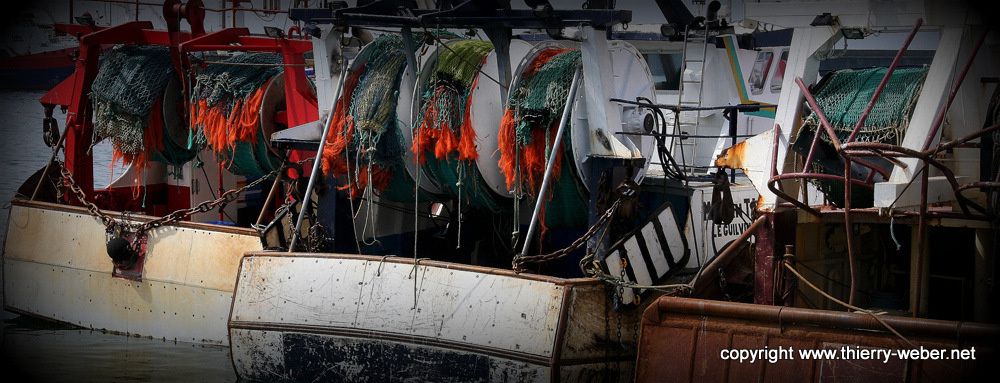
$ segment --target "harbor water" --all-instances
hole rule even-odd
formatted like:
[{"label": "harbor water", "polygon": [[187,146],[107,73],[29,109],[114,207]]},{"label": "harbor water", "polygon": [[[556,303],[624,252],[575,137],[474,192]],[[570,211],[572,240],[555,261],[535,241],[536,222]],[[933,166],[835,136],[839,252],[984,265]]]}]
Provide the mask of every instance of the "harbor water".
[{"label": "harbor water", "polygon": [[[236,381],[229,354],[228,348],[110,334],[95,330],[77,328],[27,317],[4,311],[0,316],[4,326],[0,338],[3,351],[1,374],[12,381],[41,382],[95,381],[136,382],[225,382]],[[0,92],[0,195],[3,209],[0,213],[0,239],[5,237],[10,206],[9,202],[23,182],[36,171],[44,166],[52,151],[43,143],[41,132],[43,109],[38,101],[43,92]],[[110,168],[111,149],[106,143],[94,146],[95,168],[95,186],[100,187],[108,184],[113,173],[120,174],[120,170]],[[62,130],[65,116],[57,110],[55,116]]]}]

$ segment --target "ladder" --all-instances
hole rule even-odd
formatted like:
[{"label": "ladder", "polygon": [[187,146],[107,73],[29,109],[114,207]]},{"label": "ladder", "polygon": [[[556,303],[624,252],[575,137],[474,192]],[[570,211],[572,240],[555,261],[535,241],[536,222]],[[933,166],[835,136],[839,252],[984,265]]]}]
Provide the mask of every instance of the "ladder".
[{"label": "ladder", "polygon": [[[707,23],[703,30],[692,30],[689,26],[685,28],[682,55],[682,65],[680,69],[678,100],[676,106],[680,108],[701,107],[702,103],[704,86],[704,72],[708,45],[709,29]],[[699,134],[701,112],[682,112],[675,116],[674,130],[672,134],[677,135],[686,134],[695,135]],[[672,140],[671,153],[679,153],[682,169],[689,174],[693,169],[689,168],[687,158],[688,152],[692,159],[698,147],[697,139],[684,139],[680,136]],[[701,44],[701,55],[688,55],[689,47],[692,43]],[[691,79],[686,78],[685,73],[689,68],[692,73]]]}]

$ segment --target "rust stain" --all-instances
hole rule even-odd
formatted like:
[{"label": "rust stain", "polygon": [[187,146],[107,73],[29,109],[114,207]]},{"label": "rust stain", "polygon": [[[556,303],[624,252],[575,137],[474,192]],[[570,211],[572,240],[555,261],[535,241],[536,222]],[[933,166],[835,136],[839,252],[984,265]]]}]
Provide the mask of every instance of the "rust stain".
[{"label": "rust stain", "polygon": [[715,161],[715,166],[734,169],[744,169],[743,165],[747,146],[747,141],[742,141],[731,147],[724,149],[719,155]]}]

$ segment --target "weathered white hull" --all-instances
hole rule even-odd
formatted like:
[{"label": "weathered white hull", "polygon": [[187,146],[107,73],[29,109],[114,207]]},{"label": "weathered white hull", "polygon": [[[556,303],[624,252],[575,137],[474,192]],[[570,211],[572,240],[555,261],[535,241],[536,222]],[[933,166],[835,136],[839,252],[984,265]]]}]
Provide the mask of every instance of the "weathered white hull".
[{"label": "weathered white hull", "polygon": [[246,252],[262,249],[258,237],[250,230],[189,223],[159,228],[150,233],[142,281],[136,281],[112,277],[112,264],[106,253],[104,226],[80,208],[51,204],[14,201],[11,209],[3,259],[4,309],[84,327],[132,335],[180,341],[225,345],[229,343],[226,327],[240,257]]},{"label": "weathered white hull", "polygon": [[560,279],[487,268],[422,260],[415,268],[412,258],[322,254],[255,253],[246,256],[242,263],[230,320],[233,363],[240,378],[261,381],[336,380],[358,382],[400,381],[404,380],[450,382],[481,381],[603,381],[605,374],[631,379],[634,356],[634,334],[640,310],[606,314],[606,286],[593,279]]}]

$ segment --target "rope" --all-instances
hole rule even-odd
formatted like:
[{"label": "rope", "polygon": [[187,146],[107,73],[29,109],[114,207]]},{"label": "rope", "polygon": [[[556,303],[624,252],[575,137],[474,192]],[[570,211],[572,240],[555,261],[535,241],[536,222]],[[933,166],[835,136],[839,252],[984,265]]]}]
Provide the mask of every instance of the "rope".
[{"label": "rope", "polygon": [[499,205],[490,192],[474,163],[478,156],[475,130],[472,125],[472,92],[477,86],[480,76],[480,69],[493,48],[491,42],[476,40],[458,40],[441,44],[446,48],[440,51],[433,73],[422,99],[422,104],[417,126],[414,130],[412,150],[425,171],[441,184],[447,186],[453,196],[457,196],[459,203],[459,216],[463,205],[484,208],[492,212],[499,212]]},{"label": "rope", "polygon": [[844,307],[852,310],[870,315],[888,330],[902,340],[912,348],[917,348],[917,346],[881,318],[879,313],[852,305],[842,301],[832,296],[813,284],[801,274],[786,260],[782,262],[783,267],[792,273],[801,281],[824,297]]}]

